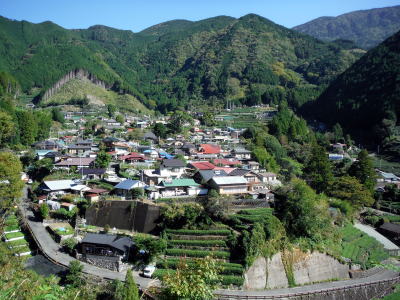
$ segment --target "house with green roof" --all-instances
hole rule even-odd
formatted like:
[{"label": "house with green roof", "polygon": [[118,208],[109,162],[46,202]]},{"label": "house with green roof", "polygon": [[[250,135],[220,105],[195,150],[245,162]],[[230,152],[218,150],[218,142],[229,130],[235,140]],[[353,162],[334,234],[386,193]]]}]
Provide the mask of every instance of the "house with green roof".
[{"label": "house with green roof", "polygon": [[166,180],[162,181],[159,186],[159,196],[163,198],[170,197],[190,196],[205,195],[208,193],[208,189],[205,187],[197,183],[191,178],[181,178],[177,179]]}]

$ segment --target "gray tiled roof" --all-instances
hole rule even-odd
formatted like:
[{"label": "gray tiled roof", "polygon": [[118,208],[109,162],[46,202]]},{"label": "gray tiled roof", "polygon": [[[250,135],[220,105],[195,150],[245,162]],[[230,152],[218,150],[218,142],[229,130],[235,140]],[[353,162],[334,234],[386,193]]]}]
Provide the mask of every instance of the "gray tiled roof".
[{"label": "gray tiled roof", "polygon": [[134,244],[130,237],[122,237],[114,235],[108,234],[101,234],[89,233],[83,238],[82,243],[83,243],[106,245],[125,252],[129,250]]}]

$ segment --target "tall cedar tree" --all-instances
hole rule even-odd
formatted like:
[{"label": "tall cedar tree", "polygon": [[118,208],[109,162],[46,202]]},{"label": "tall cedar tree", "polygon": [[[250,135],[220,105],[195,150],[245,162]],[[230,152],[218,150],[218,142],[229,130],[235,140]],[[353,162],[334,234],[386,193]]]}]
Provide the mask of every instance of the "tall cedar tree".
[{"label": "tall cedar tree", "polygon": [[307,180],[311,186],[319,193],[326,191],[329,186],[332,182],[334,178],[333,179],[332,167],[330,163],[326,152],[324,148],[316,144],[312,148],[311,156],[309,161],[304,171],[306,175]]},{"label": "tall cedar tree", "polygon": [[358,155],[357,161],[353,163],[349,170],[349,175],[357,178],[369,191],[373,192],[376,182],[376,174],[374,170],[372,159],[368,155],[367,150],[362,150]]},{"label": "tall cedar tree", "polygon": [[131,269],[128,269],[127,273],[126,274],[124,289],[124,300],[139,300],[139,293],[138,288],[134,280]]}]

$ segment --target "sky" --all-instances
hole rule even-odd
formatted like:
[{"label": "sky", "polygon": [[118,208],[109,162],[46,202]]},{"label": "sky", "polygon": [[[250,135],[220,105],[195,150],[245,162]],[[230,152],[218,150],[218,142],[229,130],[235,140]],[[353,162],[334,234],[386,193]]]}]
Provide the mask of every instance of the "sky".
[{"label": "sky", "polygon": [[260,15],[289,28],[322,16],[335,16],[357,10],[400,5],[400,0],[270,0],[146,0],[142,1],[136,0],[10,0],[0,0],[0,15],[12,19],[29,21],[35,23],[46,21],[51,21],[65,28],[71,29],[84,28],[99,24],[121,29],[131,30],[137,32],[156,24],[175,19],[185,19],[195,21],[215,16],[224,15],[235,17],[240,17],[249,13],[254,13]]}]

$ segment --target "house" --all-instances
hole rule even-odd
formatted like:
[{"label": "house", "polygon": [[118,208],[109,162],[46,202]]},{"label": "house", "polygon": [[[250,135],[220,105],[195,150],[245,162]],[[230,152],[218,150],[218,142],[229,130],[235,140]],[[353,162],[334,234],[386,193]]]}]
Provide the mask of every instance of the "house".
[{"label": "house", "polygon": [[149,131],[145,133],[143,137],[143,140],[150,141],[154,143],[157,143],[158,142],[158,138],[153,132]]},{"label": "house", "polygon": [[233,156],[239,160],[250,160],[251,158],[251,151],[248,150],[243,148],[237,148],[231,151],[231,152]]},{"label": "house", "polygon": [[185,171],[185,169],[186,163],[179,159],[164,159],[161,164],[160,167],[159,172],[160,176],[174,179],[182,177]]},{"label": "house", "polygon": [[51,159],[53,163],[55,163],[61,160],[64,156],[63,154],[57,151],[53,151],[46,153],[43,157],[43,158],[47,158]]},{"label": "house", "polygon": [[228,176],[228,172],[227,174],[224,170],[200,170],[194,174],[193,178],[197,183],[204,184],[208,182],[209,180],[215,176]]},{"label": "house", "polygon": [[39,150],[48,150],[57,151],[61,149],[61,145],[57,142],[53,140],[46,140],[44,141],[38,142],[33,145],[34,148]]},{"label": "house", "polygon": [[218,166],[229,167],[234,167],[242,164],[241,163],[239,160],[233,159],[215,159],[212,161],[214,165]]},{"label": "house", "polygon": [[248,164],[243,167],[253,171],[258,172],[260,169],[260,164],[257,162],[253,161],[249,161],[246,163]]},{"label": "house", "polygon": [[83,178],[84,179],[92,180],[101,179],[103,178],[106,171],[106,169],[100,168],[81,168],[78,172]]},{"label": "house", "polygon": [[125,197],[125,199],[132,199],[133,197],[133,192],[132,194],[133,189],[138,188],[144,188],[145,184],[142,181],[136,180],[127,179],[117,184],[114,188],[116,194],[122,197]]},{"label": "house", "polygon": [[67,210],[67,211],[71,211],[77,206],[71,203],[63,202],[61,204],[61,208],[63,208]]},{"label": "house", "polygon": [[394,183],[398,181],[400,181],[400,178],[393,174],[394,173],[389,173],[378,170],[377,171],[378,175],[381,177],[381,181],[383,179],[384,182],[390,182]]},{"label": "house", "polygon": [[119,156],[118,159],[125,163],[130,164],[132,164],[136,162],[141,162],[145,161],[145,158],[143,154],[141,154],[134,152],[129,153],[131,154]]},{"label": "house", "polygon": [[100,196],[103,195],[105,195],[109,193],[109,191],[105,189],[95,188],[85,191],[84,196],[86,199],[92,201],[90,202],[95,202],[100,200]]},{"label": "house", "polygon": [[208,189],[203,187],[192,179],[182,178],[183,179],[178,179],[166,180],[161,183],[160,188],[160,196],[165,198],[165,197],[188,196],[206,195],[208,193]]},{"label": "house", "polygon": [[103,234],[89,233],[81,240],[81,250],[83,255],[91,255],[100,256],[117,257],[123,260],[127,260],[134,244],[130,237],[123,236],[119,236],[108,234]]},{"label": "house", "polygon": [[82,155],[91,151],[92,147],[87,145],[81,145],[76,144],[68,146],[67,151],[69,154],[74,155]]},{"label": "house", "polygon": [[89,168],[94,166],[94,164],[95,158],[87,157],[71,157],[57,163],[54,165],[56,168],[63,169],[68,169],[73,166],[78,167],[85,168]]},{"label": "house", "polygon": [[221,153],[221,149],[220,145],[214,144],[201,144],[200,147],[199,152],[202,154],[212,154],[217,155]]},{"label": "house", "polygon": [[229,176],[241,176],[245,178],[247,182],[252,184],[256,183],[260,183],[261,181],[258,176],[258,174],[250,170],[246,169],[240,169],[238,168],[229,173]]},{"label": "house", "polygon": [[185,152],[187,156],[188,154],[189,156],[195,153],[196,151],[196,146],[194,144],[190,143],[184,143],[181,148],[181,150]]},{"label": "house", "polygon": [[145,182],[145,184],[153,186],[153,185],[157,185],[163,181],[164,180],[168,178],[169,177],[163,176],[162,177],[159,173],[159,170],[149,169],[145,169],[147,170],[142,170],[142,174],[141,174],[143,182]]},{"label": "house", "polygon": [[202,161],[198,162],[192,162],[188,164],[188,168],[191,168],[197,170],[211,170],[215,168],[216,166],[213,164],[209,162],[205,161]]},{"label": "house", "polygon": [[[378,231],[384,235],[386,237],[395,243],[395,244],[400,245],[400,224],[398,224],[386,222],[378,228]],[[398,255],[400,254],[396,254],[394,255]]]},{"label": "house", "polygon": [[39,190],[47,194],[63,194],[68,191],[68,193],[71,189],[71,185],[72,186],[76,184],[73,180],[55,180],[53,181],[45,181],[39,186]]},{"label": "house", "polygon": [[216,176],[212,178],[207,183],[209,187],[215,189],[218,193],[222,195],[231,194],[243,194],[248,192],[248,184],[247,180],[243,177],[239,176]]},{"label": "house", "polygon": [[278,186],[282,184],[280,180],[277,179],[277,175],[275,173],[269,172],[265,172],[263,173],[257,173],[258,176],[261,182],[266,183],[272,186]]}]

